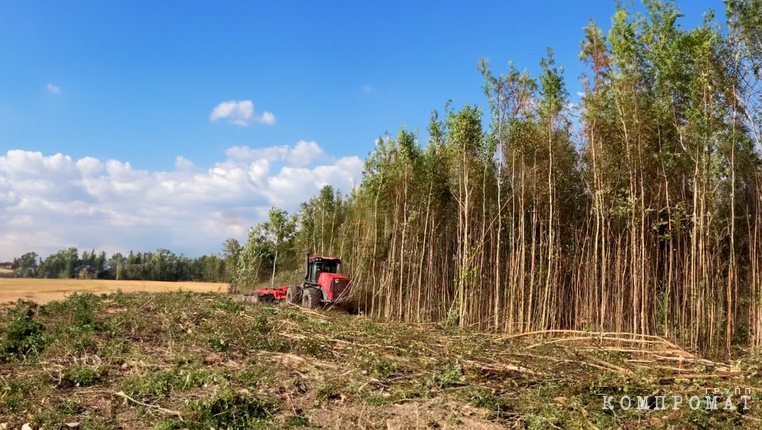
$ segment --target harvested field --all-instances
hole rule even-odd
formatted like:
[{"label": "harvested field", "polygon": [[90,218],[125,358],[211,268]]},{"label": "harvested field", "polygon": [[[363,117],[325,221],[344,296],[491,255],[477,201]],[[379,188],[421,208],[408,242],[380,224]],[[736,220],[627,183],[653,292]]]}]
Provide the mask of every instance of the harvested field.
[{"label": "harvested field", "polygon": [[166,292],[180,290],[198,292],[225,292],[229,284],[221,283],[187,282],[132,281],[59,279],[0,278],[0,303],[14,302],[20,299],[33,301],[38,304],[44,304],[54,300],[60,300],[71,294],[89,292],[95,294],[113,293],[118,291],[129,292],[145,291],[150,292]]},{"label": "harvested field", "polygon": [[[26,302],[0,308],[0,428],[30,428],[129,429],[278,429],[301,428],[338,429],[555,429],[704,429],[759,428],[762,421],[760,356],[747,354],[726,365],[698,357],[660,338],[622,334],[561,331],[509,336],[475,332],[441,324],[400,324],[334,311],[311,311],[291,306],[234,302],[227,294],[174,292],[168,293],[118,293],[107,296],[75,295],[40,307]],[[751,391],[746,411],[738,394],[733,398],[736,409],[724,409],[725,392],[737,388]],[[723,389],[717,409],[706,410],[705,389]],[[603,395],[615,397],[616,410],[603,410]],[[690,396],[701,396],[701,407],[693,410],[688,404]],[[626,409],[619,407],[621,396],[631,396],[633,404]],[[682,408],[674,409],[671,395],[686,398]],[[655,396],[667,396],[667,408],[656,408]],[[637,395],[651,400],[639,409]]]}]

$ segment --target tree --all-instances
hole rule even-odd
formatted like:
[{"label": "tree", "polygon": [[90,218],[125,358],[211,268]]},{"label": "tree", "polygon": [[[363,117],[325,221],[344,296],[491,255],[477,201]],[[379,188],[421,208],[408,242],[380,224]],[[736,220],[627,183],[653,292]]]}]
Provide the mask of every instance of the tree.
[{"label": "tree", "polygon": [[12,266],[15,276],[25,278],[31,278],[36,277],[38,266],[38,255],[34,252],[29,252],[13,260]]},{"label": "tree", "polygon": [[[228,238],[223,245],[223,252],[222,256],[224,263],[224,277],[223,275],[224,282],[232,282],[238,263],[239,258],[242,248],[238,241],[233,238]],[[232,291],[236,291],[234,287]]]},{"label": "tree", "polygon": [[286,211],[276,207],[274,207],[269,210],[268,220],[263,227],[267,240],[272,243],[273,255],[272,266],[271,287],[274,287],[276,270],[278,262],[278,257],[291,250],[291,243],[294,237],[295,231],[295,224],[294,220]]}]

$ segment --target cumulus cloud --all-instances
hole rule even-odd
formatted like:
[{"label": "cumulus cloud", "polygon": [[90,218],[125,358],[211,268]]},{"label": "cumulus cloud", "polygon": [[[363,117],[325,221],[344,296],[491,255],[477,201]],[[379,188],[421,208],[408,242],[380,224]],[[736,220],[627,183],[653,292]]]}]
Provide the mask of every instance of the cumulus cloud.
[{"label": "cumulus cloud", "polygon": [[270,161],[278,161],[285,160],[290,164],[296,166],[304,166],[312,164],[316,162],[331,162],[336,161],[331,157],[329,157],[315,141],[307,141],[301,140],[292,147],[286,145],[252,149],[246,146],[242,147],[234,146],[226,150],[226,154],[231,160],[248,161],[263,159]]},{"label": "cumulus cloud", "polygon": [[195,166],[194,166],[193,162],[189,160],[182,156],[178,156],[176,157],[175,166],[176,168],[181,171],[189,171],[193,170]]},{"label": "cumulus cloud", "polygon": [[262,115],[257,115],[254,109],[254,104],[249,100],[238,101],[232,100],[221,103],[215,107],[210,115],[210,121],[215,122],[221,119],[224,119],[233,124],[241,126],[248,126],[251,122],[269,125],[275,124],[276,120],[275,116],[266,110]]},{"label": "cumulus cloud", "polygon": [[234,147],[228,149],[223,159],[206,170],[197,168],[190,159],[178,155],[173,171],[149,171],[134,168],[129,162],[111,159],[103,161],[89,156],[75,160],[64,154],[44,155],[39,152],[11,150],[0,157],[0,260],[6,261],[30,251],[46,255],[66,247],[104,250],[108,252],[152,250],[161,247],[192,255],[219,251],[225,238],[234,237],[245,243],[247,228],[265,218],[269,207],[276,205],[292,212],[298,210],[300,204],[328,184],[348,192],[361,180],[362,160],[355,156],[338,158],[327,155],[316,142],[300,141],[293,145],[260,148]]},{"label": "cumulus cloud", "polygon": [[61,90],[60,89],[59,87],[53,84],[49,83],[48,83],[46,87],[50,94],[55,95],[59,94]]}]

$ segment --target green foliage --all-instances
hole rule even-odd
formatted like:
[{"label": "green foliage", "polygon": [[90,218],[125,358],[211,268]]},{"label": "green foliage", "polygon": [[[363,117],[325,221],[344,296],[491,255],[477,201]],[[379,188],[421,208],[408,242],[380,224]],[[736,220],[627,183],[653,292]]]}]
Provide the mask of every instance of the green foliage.
[{"label": "green foliage", "polygon": [[46,344],[45,328],[43,324],[35,319],[35,310],[36,306],[33,303],[20,301],[8,313],[9,321],[2,331],[2,337],[0,341],[0,361],[8,360],[15,356],[22,357],[32,352],[40,353]]},{"label": "green foliage", "polygon": [[147,400],[155,400],[165,398],[176,392],[180,392],[199,387],[212,382],[213,376],[205,370],[194,368],[172,368],[174,369],[162,370],[139,375],[133,375],[128,377],[121,383],[120,388],[128,395],[135,398]]},{"label": "green foliage", "polygon": [[440,372],[434,375],[433,374],[432,383],[436,388],[442,389],[462,384],[463,370],[461,364],[456,362],[451,365],[446,367],[443,372]]},{"label": "green foliage", "polygon": [[552,49],[548,48],[547,57],[541,60],[541,64],[542,72],[539,77],[540,85],[540,94],[541,98],[540,103],[539,110],[541,117],[547,121],[552,123],[557,116],[565,106],[568,100],[568,94],[561,74],[563,68],[556,68]]},{"label": "green foliage", "polygon": [[383,378],[389,378],[400,370],[399,363],[393,360],[383,356],[379,356],[375,354],[370,354],[363,358],[362,368],[372,375]]},{"label": "green foliage", "polygon": [[486,409],[489,413],[489,417],[493,419],[500,419],[509,416],[516,408],[509,399],[504,396],[500,396],[491,390],[485,389],[476,389],[463,390],[459,395],[467,402],[476,407]]},{"label": "green foliage", "polygon": [[292,415],[286,418],[286,426],[293,428],[304,427],[308,427],[310,422],[308,418],[303,416],[297,415]]},{"label": "green foliage", "polygon": [[316,402],[320,404],[324,404],[333,399],[338,397],[337,388],[334,383],[329,382],[320,386],[316,394]]},{"label": "green foliage", "polygon": [[83,333],[95,331],[105,331],[108,327],[98,318],[101,308],[101,304],[102,298],[91,293],[75,293],[61,301],[55,301],[45,305],[40,309],[40,313],[47,316],[54,315],[65,315],[67,319],[66,322],[66,329],[72,333],[78,332]]},{"label": "green foliage", "polygon": [[3,384],[0,388],[1,393],[0,396],[0,405],[2,405],[2,409],[11,413],[19,411],[25,405],[29,387],[15,381],[11,381],[3,380]]},{"label": "green foliage", "polygon": [[332,349],[332,345],[326,343],[320,339],[307,339],[298,343],[298,350],[309,356],[321,359],[328,359],[333,358],[334,355]]},{"label": "green foliage", "polygon": [[99,382],[103,376],[102,369],[96,367],[84,366],[73,366],[66,371],[64,377],[65,380],[75,386],[84,387],[93,385]]},{"label": "green foliage", "polygon": [[379,324],[371,319],[362,319],[361,328],[364,333],[372,335],[379,334],[383,331],[383,327]]},{"label": "green foliage", "polygon": [[34,252],[30,252],[14,259],[11,268],[13,269],[16,276],[24,278],[36,277],[38,268],[38,255]]},{"label": "green foliage", "polygon": [[225,334],[218,332],[213,332],[207,335],[206,342],[207,346],[213,350],[218,352],[222,352],[227,351],[230,347],[231,343],[231,339]]},{"label": "green foliage", "polygon": [[205,429],[212,428],[255,429],[259,428],[263,429],[270,428],[268,422],[277,408],[272,402],[266,401],[247,394],[231,391],[226,391],[217,396],[199,401],[191,406],[195,414],[193,428]]}]

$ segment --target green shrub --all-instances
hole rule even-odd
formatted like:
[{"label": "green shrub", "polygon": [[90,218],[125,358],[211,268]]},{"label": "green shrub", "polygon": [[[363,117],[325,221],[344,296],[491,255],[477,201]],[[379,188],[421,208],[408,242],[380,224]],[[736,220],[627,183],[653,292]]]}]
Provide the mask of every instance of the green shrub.
[{"label": "green shrub", "polygon": [[309,338],[299,342],[299,350],[305,354],[320,359],[333,359],[334,355],[332,345],[321,340]]},{"label": "green shrub", "polygon": [[51,302],[41,307],[40,311],[41,315],[56,317],[66,316],[65,327],[71,329],[81,332],[101,331],[105,331],[108,327],[96,318],[101,310],[101,306],[102,298],[90,293],[79,294],[75,293],[64,300]]},{"label": "green shrub", "polygon": [[0,343],[0,360],[6,361],[14,356],[25,355],[33,351],[40,352],[46,344],[45,331],[44,325],[35,319],[34,303],[19,301],[13,309],[9,313],[9,322],[4,331],[4,337]]},{"label": "green shrub", "polygon": [[362,368],[371,374],[377,377],[388,378],[399,371],[400,367],[398,363],[383,356],[377,356],[372,352],[370,355],[365,358]]},{"label": "green shrub", "polygon": [[316,403],[325,403],[333,399],[338,397],[336,386],[332,383],[324,383],[318,390],[316,396]]},{"label": "green shrub", "polygon": [[208,384],[212,381],[213,376],[203,369],[180,369],[176,368],[154,372],[143,375],[133,375],[126,378],[121,385],[121,389],[127,394],[133,397],[141,399],[157,399],[166,398],[176,391],[183,391]]},{"label": "green shrub", "polygon": [[217,352],[224,352],[228,350],[231,342],[225,334],[220,332],[215,331],[207,335],[206,342],[208,347]]},{"label": "green shrub", "polygon": [[457,362],[447,367],[441,372],[437,372],[432,375],[432,383],[436,388],[442,389],[461,384],[460,380],[463,375],[463,370],[461,364]]},{"label": "green shrub", "polygon": [[94,385],[102,379],[103,375],[101,369],[87,366],[74,366],[65,373],[64,379],[76,386],[84,387]]},{"label": "green shrub", "polygon": [[211,428],[231,428],[235,429],[252,428],[270,428],[267,423],[277,409],[272,403],[249,395],[231,391],[227,391],[216,397],[198,402],[193,407],[195,414],[195,422],[198,427],[206,429]]},{"label": "green shrub", "polygon": [[0,388],[0,411],[15,412],[21,410],[26,400],[28,387],[14,380],[7,380]]}]

